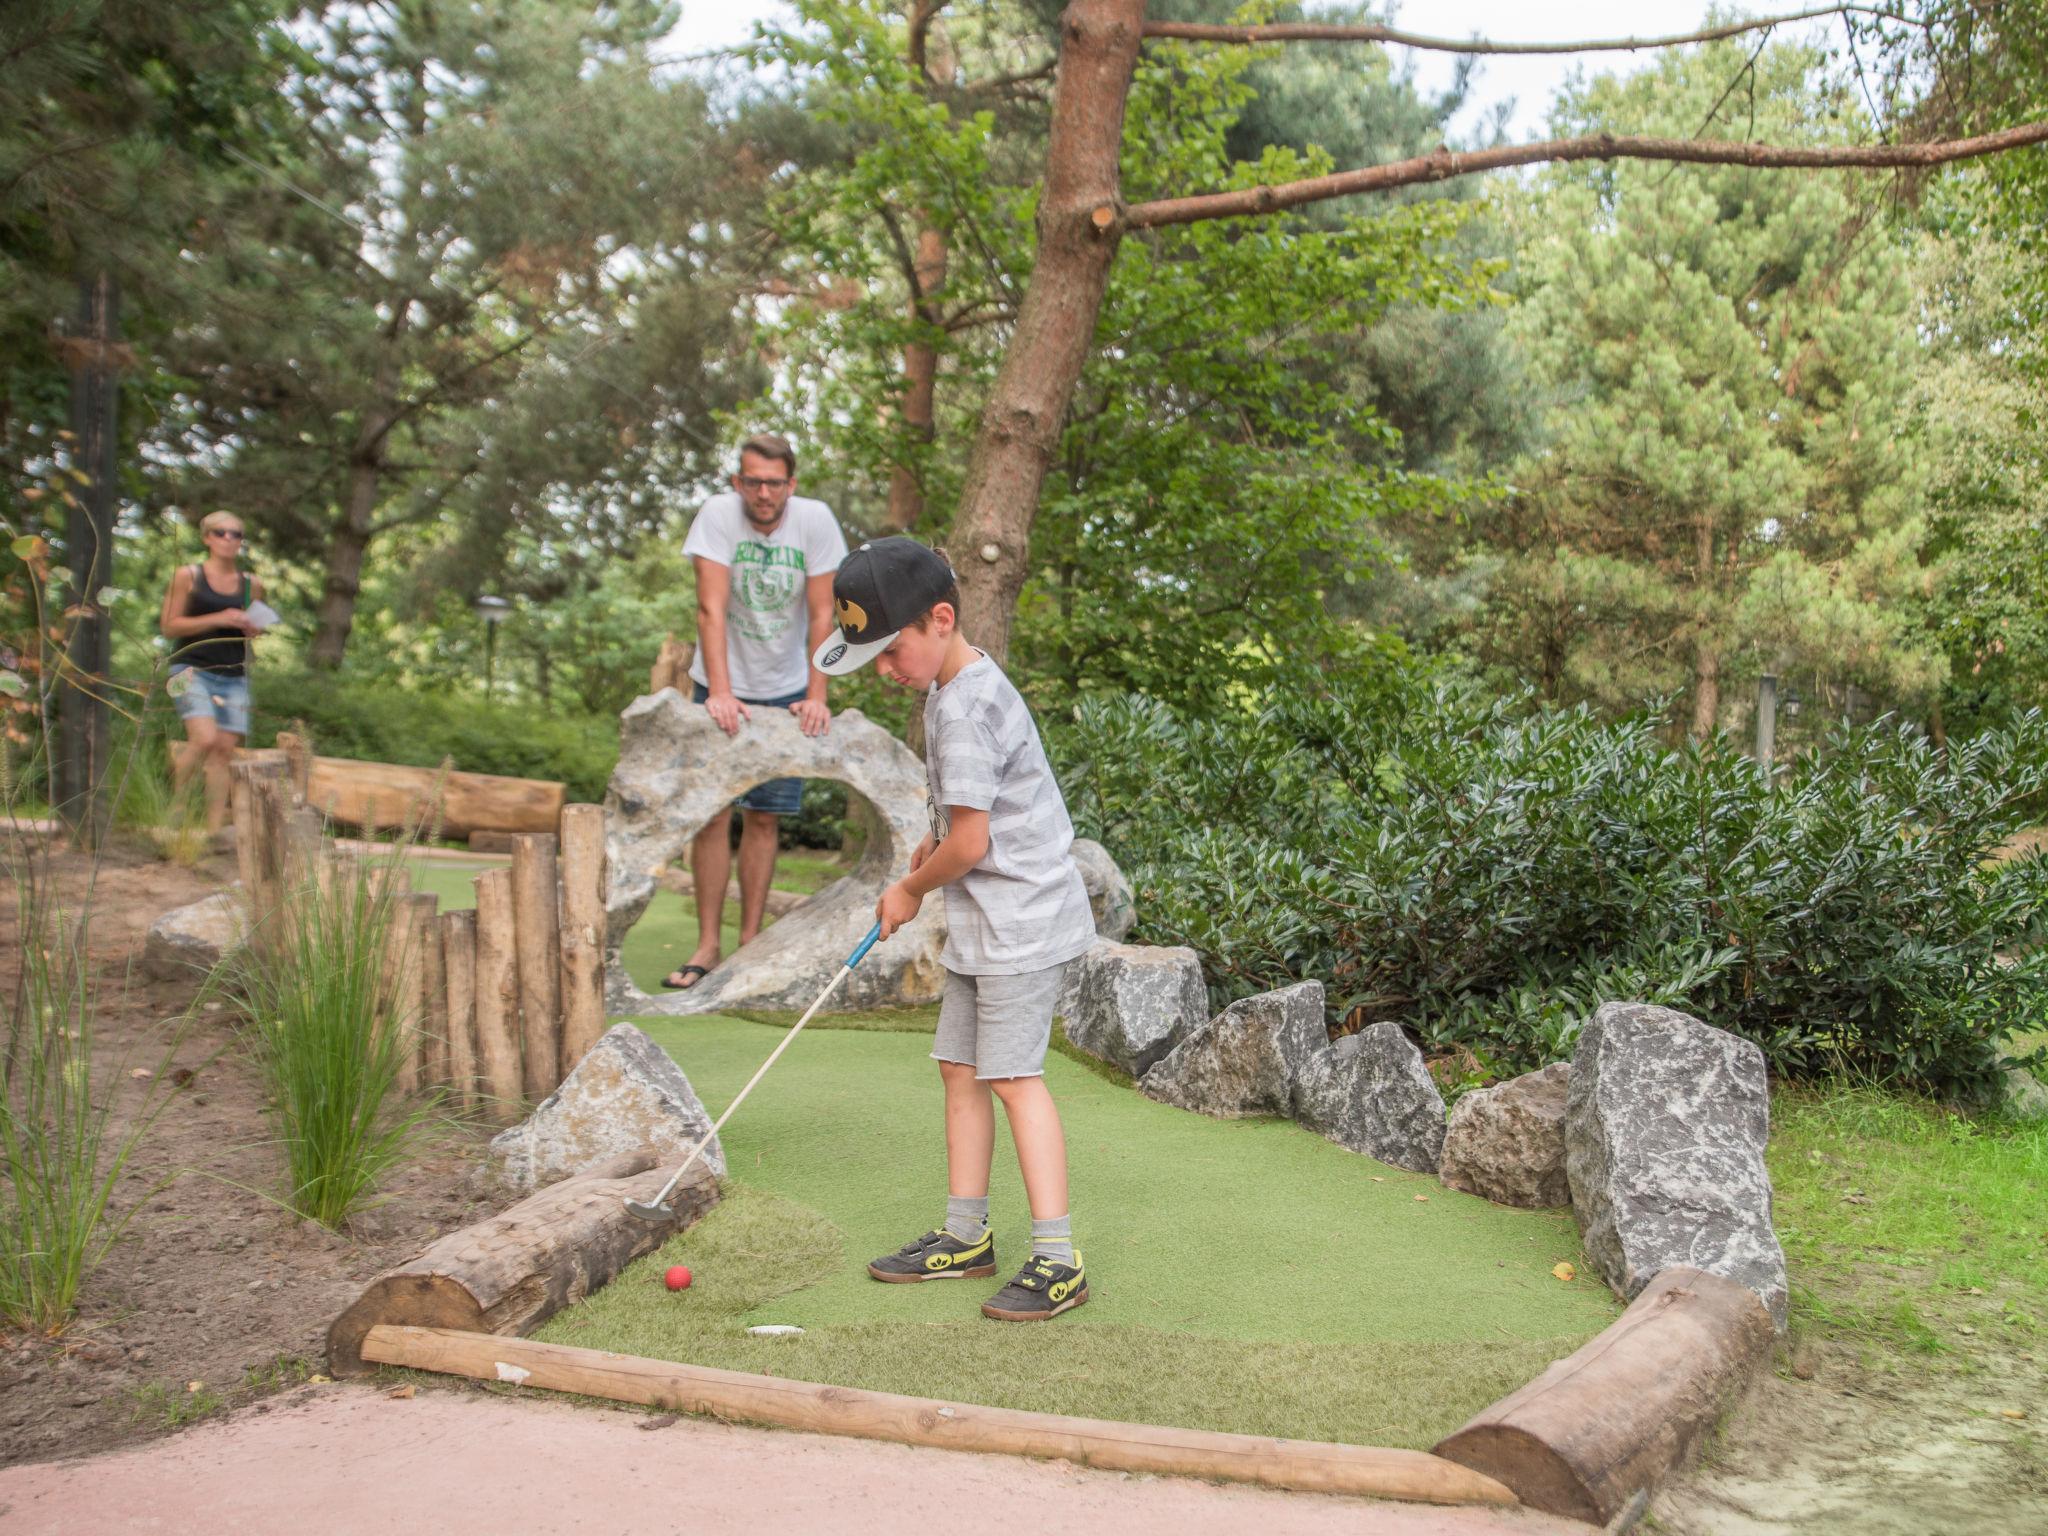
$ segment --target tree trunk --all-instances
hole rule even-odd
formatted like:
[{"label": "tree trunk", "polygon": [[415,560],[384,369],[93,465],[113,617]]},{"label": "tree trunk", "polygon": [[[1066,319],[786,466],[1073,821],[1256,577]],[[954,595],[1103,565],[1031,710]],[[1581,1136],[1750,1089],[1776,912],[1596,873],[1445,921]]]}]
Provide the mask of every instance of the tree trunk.
[{"label": "tree trunk", "polygon": [[[906,343],[903,354],[903,387],[898,403],[904,437],[920,448],[932,442],[935,431],[935,383],[939,357],[936,343],[922,339]],[[915,262],[917,290],[911,301],[912,318],[928,324],[936,324],[935,296],[944,283],[948,253],[943,233],[933,227],[920,228]],[[911,464],[899,463],[892,472],[887,517],[890,529],[906,533],[920,522],[924,508],[924,493],[919,469]]]},{"label": "tree trunk", "polygon": [[[935,420],[935,382],[938,363],[938,346],[926,338],[906,343],[903,355],[903,384],[897,407],[905,438],[919,449],[933,441]],[[910,311],[912,322],[936,327],[939,322],[937,297],[946,279],[948,252],[944,234],[922,209],[912,265]],[[958,65],[937,20],[946,0],[920,0],[911,12],[908,33],[908,60],[927,84],[949,84]],[[923,483],[917,466],[900,462],[892,472],[887,517],[890,529],[907,533],[921,520],[924,507]]]},{"label": "tree trunk", "polygon": [[106,678],[111,666],[111,629],[98,594],[112,582],[116,486],[115,461],[118,397],[119,292],[112,276],[103,272],[80,282],[79,332],[70,343],[72,370],[72,468],[88,477],[65,522],[71,580],[67,667],[60,669],[58,750],[55,756],[55,807],[78,847],[93,851],[105,842],[111,809],[103,790],[111,744]]},{"label": "tree trunk", "polygon": [[1117,175],[1124,109],[1141,39],[1145,0],[1073,0],[1063,16],[1059,75],[1038,224],[1039,244],[1036,263],[971,455],[951,545],[962,594],[962,630],[999,661],[1006,657],[1014,606],[1028,572],[1028,544],[1042,483],[1059,441],[1063,420],[1091,349],[1097,319],[1123,225]]},{"label": "tree trunk", "polygon": [[1710,638],[1703,635],[1695,642],[1695,688],[1690,735],[1694,741],[1703,743],[1711,737],[1717,723],[1720,698],[1720,655]]},{"label": "tree trunk", "polygon": [[1703,743],[1711,737],[1718,718],[1721,660],[1718,639],[1713,633],[1710,609],[1715,583],[1713,524],[1702,516],[1696,528],[1697,577],[1701,596],[1699,627],[1694,644],[1694,672],[1695,686],[1690,734],[1694,741]]},{"label": "tree trunk", "polygon": [[[327,552],[326,570],[315,635],[308,652],[308,662],[315,667],[332,669],[340,666],[352,626],[364,559],[372,534],[386,456],[386,441],[396,418],[393,400],[397,383],[396,368],[387,358],[374,379],[374,403],[365,418],[352,451],[344,507]],[[404,309],[385,334],[395,348]]]}]

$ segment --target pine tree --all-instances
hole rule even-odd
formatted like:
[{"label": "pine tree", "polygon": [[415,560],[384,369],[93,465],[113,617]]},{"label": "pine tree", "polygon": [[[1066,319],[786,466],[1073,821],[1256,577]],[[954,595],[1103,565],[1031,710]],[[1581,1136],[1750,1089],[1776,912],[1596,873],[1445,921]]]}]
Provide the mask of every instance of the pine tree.
[{"label": "pine tree", "polygon": [[[1513,496],[1474,518],[1477,536],[1501,563],[1479,639],[1484,656],[1534,682],[1546,696],[1627,708],[1662,694],[1684,697],[1683,722],[1696,739],[1714,730],[1731,686],[1751,673],[1806,666],[1895,698],[1927,698],[1943,671],[1900,599],[1925,590],[1922,462],[1906,428],[1905,398],[1916,353],[1906,242],[1882,214],[1881,188],[1846,176],[1624,162],[1551,168],[1528,195],[1504,198],[1518,235],[1523,303],[1513,324],[1548,413],[1547,440],[1515,469]],[[1604,76],[1566,95],[1557,112],[1559,133],[1622,132],[1829,144],[1861,129],[1851,92],[1823,80],[1813,51],[1779,44],[1747,61],[1747,49],[1729,43],[1670,54],[1627,81]]]}]

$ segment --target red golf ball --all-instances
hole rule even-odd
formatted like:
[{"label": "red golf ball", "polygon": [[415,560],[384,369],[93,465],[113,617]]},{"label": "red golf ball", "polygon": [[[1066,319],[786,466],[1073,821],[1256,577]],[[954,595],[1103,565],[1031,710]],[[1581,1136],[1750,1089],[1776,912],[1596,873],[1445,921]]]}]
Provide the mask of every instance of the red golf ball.
[{"label": "red golf ball", "polygon": [[691,1284],[692,1276],[690,1268],[679,1265],[667,1269],[665,1276],[665,1284],[670,1291],[678,1291],[686,1288]]}]

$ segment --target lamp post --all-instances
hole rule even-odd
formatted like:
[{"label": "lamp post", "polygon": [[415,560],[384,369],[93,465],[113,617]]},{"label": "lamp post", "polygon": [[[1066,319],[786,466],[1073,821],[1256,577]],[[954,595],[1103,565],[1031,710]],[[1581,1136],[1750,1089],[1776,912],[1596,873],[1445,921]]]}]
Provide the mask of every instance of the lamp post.
[{"label": "lamp post", "polygon": [[1772,770],[1774,761],[1778,677],[1768,672],[1760,675],[1758,681],[1758,699],[1756,715],[1756,734],[1755,757],[1764,767],[1768,776]]},{"label": "lamp post", "polygon": [[507,600],[493,595],[477,596],[473,603],[474,610],[486,625],[486,665],[485,692],[487,703],[492,698],[496,631],[499,624],[510,614],[512,606]]}]

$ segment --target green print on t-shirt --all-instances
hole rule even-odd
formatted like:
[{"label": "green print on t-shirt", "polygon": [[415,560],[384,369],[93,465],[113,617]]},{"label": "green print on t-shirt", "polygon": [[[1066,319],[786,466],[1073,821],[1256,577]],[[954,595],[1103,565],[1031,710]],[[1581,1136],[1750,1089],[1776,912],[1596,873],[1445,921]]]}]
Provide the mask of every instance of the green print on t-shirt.
[{"label": "green print on t-shirt", "polygon": [[803,550],[799,546],[742,540],[734,550],[730,623],[738,632],[759,643],[777,641],[789,630],[805,580],[806,563]]}]

